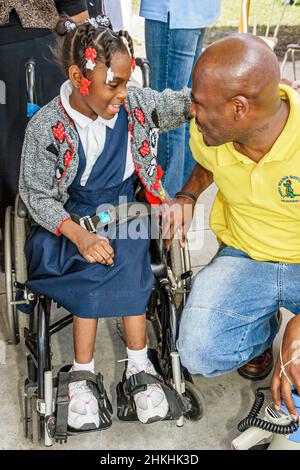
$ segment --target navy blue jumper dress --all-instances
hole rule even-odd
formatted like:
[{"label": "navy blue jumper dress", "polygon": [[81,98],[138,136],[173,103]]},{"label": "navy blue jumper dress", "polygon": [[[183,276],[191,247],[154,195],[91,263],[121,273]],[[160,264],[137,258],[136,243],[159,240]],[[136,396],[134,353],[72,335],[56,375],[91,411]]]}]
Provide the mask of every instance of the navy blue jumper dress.
[{"label": "navy blue jumper dress", "polygon": [[[110,267],[99,263],[93,264],[87,262],[79,253],[76,246],[64,236],[58,237],[40,226],[33,227],[26,242],[25,252],[28,264],[28,288],[34,292],[45,295],[54,300],[75,316],[87,318],[127,316],[144,314],[153,286],[153,277],[149,249],[148,219],[139,219],[139,223],[146,224],[147,237],[132,239],[124,237],[124,226],[116,227],[114,239],[109,241],[115,252],[114,266]],[[86,160],[81,141],[79,145],[79,165],[76,177],[69,188],[70,197],[65,206],[67,211],[81,216],[94,215],[99,205],[106,204],[118,205],[120,196],[127,197],[128,202],[134,201],[134,175],[123,181],[126,162],[128,135],[128,120],[126,110],[121,106],[114,128],[106,128],[106,139],[104,149],[94,165],[85,186],[80,186],[80,180],[86,166]],[[128,223],[125,231],[130,229],[132,221]]]}]

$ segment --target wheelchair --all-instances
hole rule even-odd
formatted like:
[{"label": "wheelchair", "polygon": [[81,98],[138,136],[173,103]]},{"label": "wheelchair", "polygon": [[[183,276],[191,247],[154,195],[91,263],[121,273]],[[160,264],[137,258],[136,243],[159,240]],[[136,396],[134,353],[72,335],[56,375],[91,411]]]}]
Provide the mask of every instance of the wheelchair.
[{"label": "wheelchair", "polygon": [[[27,268],[24,250],[26,238],[31,229],[32,222],[21,198],[17,194],[14,207],[9,206],[6,210],[4,236],[5,279],[6,287],[6,314],[11,344],[19,344],[27,361],[27,377],[24,384],[23,395],[23,419],[25,436],[35,443],[44,442],[44,446],[50,446],[56,441],[62,443],[67,441],[68,436],[77,432],[68,430],[66,424],[63,433],[58,425],[58,411],[67,406],[66,396],[60,394],[62,374],[53,375],[52,366],[51,337],[73,322],[73,316],[69,314],[51,324],[50,319],[51,307],[54,301],[44,296],[29,291],[26,286],[27,276]],[[199,420],[203,414],[203,398],[201,392],[194,386],[192,378],[188,371],[181,366],[180,359],[176,346],[180,316],[187,299],[191,286],[192,274],[188,246],[181,248],[178,240],[174,240],[169,252],[165,251],[161,236],[151,248],[151,265],[155,280],[151,296],[147,307],[146,316],[149,331],[148,337],[152,336],[154,347],[150,349],[151,359],[161,379],[162,386],[174,391],[178,407],[174,415],[168,415],[166,419],[173,419],[177,426],[183,426],[184,419]],[[126,394],[121,381],[117,387],[117,414],[119,418],[128,421],[137,421],[133,397]],[[29,61],[26,70],[31,96],[34,83],[34,61]],[[21,312],[17,306],[27,307],[34,305],[29,314]],[[148,63],[138,60],[143,72],[148,73]],[[22,299],[16,298],[17,291],[22,293]],[[89,432],[81,430],[77,433]],[[103,401],[108,398],[102,396]]]}]

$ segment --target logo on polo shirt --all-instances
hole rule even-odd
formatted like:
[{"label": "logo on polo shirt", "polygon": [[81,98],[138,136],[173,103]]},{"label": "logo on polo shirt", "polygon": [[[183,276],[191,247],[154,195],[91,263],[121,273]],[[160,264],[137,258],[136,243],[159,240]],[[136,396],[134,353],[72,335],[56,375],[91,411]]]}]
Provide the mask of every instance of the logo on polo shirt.
[{"label": "logo on polo shirt", "polygon": [[281,202],[292,203],[300,202],[300,179],[299,177],[290,175],[291,176],[286,176],[281,179],[278,184],[278,191],[281,198]]}]

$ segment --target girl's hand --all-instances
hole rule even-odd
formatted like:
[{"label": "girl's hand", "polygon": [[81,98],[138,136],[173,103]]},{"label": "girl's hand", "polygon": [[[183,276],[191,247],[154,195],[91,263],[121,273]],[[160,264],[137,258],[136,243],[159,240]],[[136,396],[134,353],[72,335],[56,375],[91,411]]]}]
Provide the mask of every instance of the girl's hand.
[{"label": "girl's hand", "polygon": [[110,266],[114,266],[114,249],[110,246],[109,241],[106,237],[99,236],[93,233],[85,231],[85,233],[82,233],[77,239],[75,243],[77,247],[80,254],[90,263],[99,263]]}]

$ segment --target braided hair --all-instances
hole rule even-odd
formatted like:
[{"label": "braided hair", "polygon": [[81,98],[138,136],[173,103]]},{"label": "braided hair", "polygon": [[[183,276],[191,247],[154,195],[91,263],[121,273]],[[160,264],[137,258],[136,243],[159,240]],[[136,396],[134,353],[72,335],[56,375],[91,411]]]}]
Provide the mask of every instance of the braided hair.
[{"label": "braided hair", "polygon": [[[127,31],[121,30],[117,32],[113,31],[111,23],[107,17],[99,16],[95,19],[88,20],[83,24],[76,26],[65,13],[60,18],[56,26],[55,30],[58,36],[58,40],[56,45],[52,50],[54,57],[63,70],[67,77],[70,65],[77,65],[85,78],[87,73],[86,66],[85,50],[88,48],[93,48],[97,51],[96,63],[102,61],[109,68],[111,64],[111,60],[113,55],[118,52],[123,53],[128,53],[133,59],[134,53],[133,40]],[[99,22],[103,18],[106,20]],[[127,41],[124,43],[123,37]]]}]

